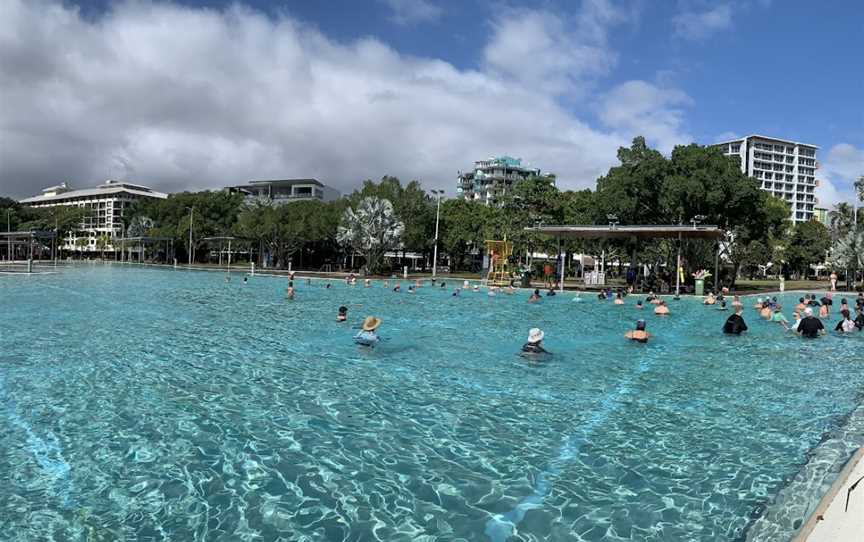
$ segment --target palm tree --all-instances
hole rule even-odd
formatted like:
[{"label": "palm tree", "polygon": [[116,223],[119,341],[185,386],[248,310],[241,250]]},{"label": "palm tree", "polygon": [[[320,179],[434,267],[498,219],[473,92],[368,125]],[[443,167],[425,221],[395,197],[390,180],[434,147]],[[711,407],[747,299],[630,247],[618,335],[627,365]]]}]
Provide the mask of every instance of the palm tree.
[{"label": "palm tree", "polygon": [[833,209],[828,213],[829,221],[829,225],[833,238],[838,239],[844,236],[852,229],[855,222],[855,215],[853,207],[849,203],[843,202],[835,205]]},{"label": "palm tree", "polygon": [[97,237],[96,242],[96,246],[100,251],[100,259],[104,262],[104,253],[105,249],[110,243],[109,237],[106,233],[102,233]]},{"label": "palm tree", "polygon": [[860,230],[856,231],[850,231],[844,236],[840,238],[834,243],[831,253],[830,262],[835,268],[848,270],[853,269],[853,277],[857,275],[857,271],[864,266],[864,231]]},{"label": "palm tree", "polygon": [[404,230],[404,224],[396,218],[392,204],[389,200],[375,197],[366,197],[360,201],[355,209],[350,207],[346,209],[337,232],[337,241],[341,244],[362,252],[366,260],[366,267],[367,273],[373,273],[379,269],[381,259],[387,250],[397,247]]}]

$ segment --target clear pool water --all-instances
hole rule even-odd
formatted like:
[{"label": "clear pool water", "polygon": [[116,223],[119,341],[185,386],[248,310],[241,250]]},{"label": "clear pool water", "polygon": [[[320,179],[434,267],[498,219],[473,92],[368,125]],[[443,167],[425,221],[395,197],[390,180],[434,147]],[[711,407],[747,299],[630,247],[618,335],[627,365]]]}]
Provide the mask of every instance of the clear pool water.
[{"label": "clear pool water", "polygon": [[[788,538],[801,518],[788,518],[754,537],[752,526],[772,508],[783,507],[782,491],[801,476],[822,442],[843,431],[864,390],[864,335],[802,341],[746,312],[751,331],[743,337],[724,337],[718,332],[726,315],[686,300],[672,303],[673,316],[665,319],[625,307],[562,295],[529,306],[525,292],[512,296],[465,292],[460,298],[426,286],[415,295],[374,288],[298,284],[296,301],[284,300],[286,279],[261,277],[227,283],[219,273],[83,266],[50,276],[0,276],[0,524],[0,531],[16,540],[588,540],[719,540]],[[371,352],[352,344],[353,329],[367,313],[383,317],[381,335],[389,339]],[[543,328],[553,359],[534,365],[515,354],[534,325]],[[793,500],[815,502],[826,479],[845,459],[841,453],[816,481],[799,485]],[[641,314],[657,338],[647,345],[631,344],[620,337]],[[349,324],[334,321],[339,304],[349,306]]]}]

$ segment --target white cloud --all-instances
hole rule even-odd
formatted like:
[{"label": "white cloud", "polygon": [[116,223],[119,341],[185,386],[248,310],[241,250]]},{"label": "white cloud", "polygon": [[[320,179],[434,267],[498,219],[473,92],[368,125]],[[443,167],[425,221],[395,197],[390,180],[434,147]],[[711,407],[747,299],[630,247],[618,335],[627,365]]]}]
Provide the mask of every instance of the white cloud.
[{"label": "white cloud", "polygon": [[815,192],[820,201],[818,206],[830,208],[835,204],[842,202],[853,203],[857,198],[853,184],[858,177],[864,174],[864,150],[847,143],[841,143],[832,147],[820,162],[820,168],[817,172],[817,177],[820,181],[820,185]]},{"label": "white cloud", "polygon": [[526,9],[504,9],[500,19],[493,22],[491,38],[483,53],[486,68],[491,72],[524,84],[541,88],[554,93],[575,93],[586,90],[580,85],[590,78],[609,73],[616,63],[618,57],[607,45],[607,30],[610,25],[620,22],[624,16],[605,0],[590,0],[585,2],[573,21],[569,21],[552,12]]},{"label": "white cloud", "polygon": [[[83,187],[113,176],[168,190],[216,188],[257,178],[314,177],[348,192],[363,180],[389,174],[422,180],[426,187],[454,189],[456,171],[493,154],[510,153],[559,175],[564,187],[593,187],[595,178],[615,162],[615,151],[640,130],[666,148],[676,139],[690,140],[677,132],[683,124],[678,107],[686,103],[685,95],[636,81],[615,90],[606,110],[607,129],[592,127],[562,105],[557,89],[531,85],[497,69],[461,70],[439,59],[404,56],[372,37],[342,44],[284,15],[275,19],[240,5],[223,11],[182,7],[168,3],[135,2],[118,4],[97,20],[83,19],[76,10],[55,2],[4,0],[0,8],[0,193],[25,197],[64,179]],[[591,67],[577,48],[571,50],[577,59],[558,59],[559,66],[586,79],[609,68]],[[580,43],[567,28],[552,26],[534,34],[553,50],[559,43]],[[585,18],[611,25],[614,17],[601,10]],[[589,38],[596,45],[606,38],[603,31]],[[532,20],[549,20],[546,15],[526,12]],[[569,75],[563,79],[575,87],[577,78]],[[552,66],[540,72],[555,78]]]},{"label": "white cloud", "polygon": [[690,135],[683,133],[684,115],[683,107],[691,105],[692,101],[688,95],[677,89],[659,87],[644,81],[628,81],[612,89],[601,101],[598,114],[602,122],[617,133],[627,137],[643,135],[663,152],[668,153],[678,144],[689,144],[693,139]]},{"label": "white cloud", "polygon": [[700,11],[694,10],[687,10],[673,17],[672,22],[675,34],[680,38],[695,40],[702,40],[717,32],[732,27],[732,6],[728,4],[718,4],[708,9]]},{"label": "white cloud", "polygon": [[738,133],[731,131],[726,131],[719,134],[714,137],[714,143],[727,142],[731,140],[739,139],[742,137]]},{"label": "white cloud", "polygon": [[390,18],[394,23],[402,25],[410,25],[425,22],[431,22],[440,18],[444,11],[438,6],[427,0],[382,0],[392,11]]}]

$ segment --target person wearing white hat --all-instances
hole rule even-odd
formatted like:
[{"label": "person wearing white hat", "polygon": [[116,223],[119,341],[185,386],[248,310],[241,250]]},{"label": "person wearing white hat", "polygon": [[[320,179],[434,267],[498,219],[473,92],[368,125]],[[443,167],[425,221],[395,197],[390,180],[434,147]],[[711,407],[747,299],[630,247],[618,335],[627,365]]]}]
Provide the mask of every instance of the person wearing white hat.
[{"label": "person wearing white hat", "polygon": [[521,348],[523,354],[549,354],[549,352],[543,348],[542,343],[545,335],[543,331],[538,328],[532,328],[529,332],[527,341]]},{"label": "person wearing white hat", "polygon": [[363,322],[361,331],[354,337],[354,342],[362,346],[372,347],[380,341],[379,337],[376,333],[377,328],[381,325],[381,321],[379,318],[372,316],[367,316]]},{"label": "person wearing white hat", "polygon": [[804,311],[804,317],[798,324],[796,331],[801,336],[809,338],[814,338],[827,333],[821,321],[817,318],[813,316],[813,311],[811,307],[807,307]]}]

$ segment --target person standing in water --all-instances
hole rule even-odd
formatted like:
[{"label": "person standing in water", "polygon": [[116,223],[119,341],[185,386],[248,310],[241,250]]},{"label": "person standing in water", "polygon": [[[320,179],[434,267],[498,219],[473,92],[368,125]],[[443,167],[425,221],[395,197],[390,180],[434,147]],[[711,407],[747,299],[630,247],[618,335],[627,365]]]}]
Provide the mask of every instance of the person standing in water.
[{"label": "person standing in water", "polygon": [[723,329],[723,334],[732,334],[739,335],[748,329],[742,315],[743,313],[743,306],[739,306],[735,308],[735,313],[729,316],[724,324]]},{"label": "person standing in water", "polygon": [[360,346],[373,347],[380,341],[380,337],[376,334],[376,330],[380,327],[382,321],[378,318],[373,316],[367,316],[363,322],[361,331],[356,335],[354,337],[354,342]]},{"label": "person standing in water", "polygon": [[804,312],[804,317],[800,322],[797,328],[797,333],[803,337],[810,338],[816,338],[827,333],[821,321],[817,318],[813,316],[812,308],[807,307]]},{"label": "person standing in water", "polygon": [[289,281],[287,290],[286,291],[286,295],[287,299],[292,300],[295,298],[295,290],[293,285],[293,281]]},{"label": "person standing in water", "polygon": [[627,339],[638,342],[643,343],[647,343],[651,335],[646,330],[646,321],[641,319],[636,321],[636,328],[633,330],[627,331],[624,336]]},{"label": "person standing in water", "polygon": [[532,328],[529,332],[527,342],[522,347],[521,354],[530,354],[534,355],[541,354],[551,354],[541,345],[545,335],[543,331],[538,328]]}]

